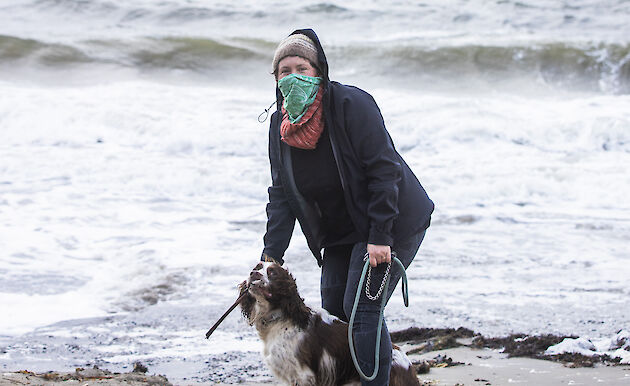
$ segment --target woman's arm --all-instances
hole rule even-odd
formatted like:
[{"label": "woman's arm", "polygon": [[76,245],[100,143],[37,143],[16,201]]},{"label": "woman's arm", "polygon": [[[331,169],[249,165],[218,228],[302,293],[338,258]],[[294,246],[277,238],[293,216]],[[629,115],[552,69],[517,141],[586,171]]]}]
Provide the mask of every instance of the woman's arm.
[{"label": "woman's arm", "polygon": [[[367,93],[359,89],[354,88],[353,92],[348,93],[344,106],[344,114],[346,131],[352,144],[353,149],[361,164],[367,181],[368,199],[367,213],[369,220],[369,228],[368,243],[374,246],[393,246],[393,241],[392,229],[394,220],[398,217],[398,184],[401,178],[401,167],[399,155],[395,151],[393,143],[385,127],[380,110],[372,97]],[[389,260],[389,252],[385,253],[380,249],[379,255],[386,255]]]},{"label": "woman's arm", "polygon": [[269,157],[271,169],[272,184],[268,189],[269,201],[266,207],[267,219],[266,232],[263,238],[264,242],[264,248],[262,256],[262,260],[270,258],[283,265],[283,257],[285,252],[288,247],[293,231],[295,223],[295,217],[289,205],[279,172],[280,165],[275,164],[279,158],[274,146],[272,146],[272,131],[275,126],[275,119],[277,114],[273,114],[270,125],[269,152]]}]

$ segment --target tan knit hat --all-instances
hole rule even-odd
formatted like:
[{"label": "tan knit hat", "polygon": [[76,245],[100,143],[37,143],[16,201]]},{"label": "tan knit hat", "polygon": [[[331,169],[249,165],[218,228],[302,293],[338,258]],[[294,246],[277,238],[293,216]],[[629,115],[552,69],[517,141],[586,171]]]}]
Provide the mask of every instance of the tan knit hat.
[{"label": "tan knit hat", "polygon": [[275,52],[272,65],[272,70],[275,74],[279,62],[284,58],[288,56],[299,56],[308,60],[314,65],[318,67],[318,56],[317,49],[314,42],[310,38],[303,34],[293,34],[284,39],[278,46]]}]

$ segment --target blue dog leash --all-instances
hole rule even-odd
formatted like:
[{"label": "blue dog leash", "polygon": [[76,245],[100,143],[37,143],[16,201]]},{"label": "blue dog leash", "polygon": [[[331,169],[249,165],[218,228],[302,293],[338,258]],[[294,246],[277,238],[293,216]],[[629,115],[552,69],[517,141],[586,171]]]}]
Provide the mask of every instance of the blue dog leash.
[{"label": "blue dog leash", "polygon": [[[369,293],[369,280],[371,273],[371,267],[369,264],[369,256],[367,252],[364,258],[365,262],[360,279],[357,290],[348,328],[348,337],[351,356],[356,369],[361,377],[367,381],[371,381],[375,379],[379,370],[379,357],[381,333],[383,319],[383,313],[386,302],[386,294],[382,293],[384,289],[388,287],[391,275],[389,273],[391,266],[391,261],[389,264],[377,295],[373,296]],[[374,371],[371,376],[367,376],[361,369],[357,360],[353,340],[353,336],[352,332],[357,308],[366,274],[368,278],[368,285],[366,285],[366,294],[369,299],[375,300],[382,295],[380,310],[380,316],[377,331],[374,366]],[[402,271],[402,288],[404,304],[408,308],[408,291],[407,278],[405,268],[401,261],[397,258],[395,252],[392,251],[392,261],[395,261],[400,267]]]}]

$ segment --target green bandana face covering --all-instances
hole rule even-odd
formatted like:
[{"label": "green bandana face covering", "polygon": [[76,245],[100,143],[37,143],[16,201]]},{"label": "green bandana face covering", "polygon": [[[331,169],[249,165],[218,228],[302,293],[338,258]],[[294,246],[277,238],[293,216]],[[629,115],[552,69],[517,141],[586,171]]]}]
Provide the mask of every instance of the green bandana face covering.
[{"label": "green bandana face covering", "polygon": [[314,102],[322,79],[321,77],[313,77],[297,74],[291,74],[284,77],[278,81],[278,86],[284,98],[283,106],[287,113],[291,123],[295,123],[299,121],[307,110]]}]

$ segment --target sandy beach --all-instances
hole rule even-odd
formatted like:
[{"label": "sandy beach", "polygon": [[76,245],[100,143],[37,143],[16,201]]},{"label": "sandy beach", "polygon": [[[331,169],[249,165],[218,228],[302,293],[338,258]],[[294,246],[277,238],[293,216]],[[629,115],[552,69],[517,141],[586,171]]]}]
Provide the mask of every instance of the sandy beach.
[{"label": "sandy beach", "polygon": [[425,384],[450,386],[461,385],[509,385],[514,384],[544,386],[569,385],[630,385],[630,365],[618,366],[596,365],[590,368],[575,368],[568,364],[529,358],[511,358],[497,350],[483,349],[474,349],[463,347],[427,353],[421,356],[421,359],[431,359],[440,354],[466,364],[460,366],[431,368],[430,372],[419,376]]},{"label": "sandy beach", "polygon": [[[568,385],[630,385],[630,364],[618,364],[619,360],[606,357],[588,357],[578,354],[560,356],[546,356],[539,343],[543,341],[562,340],[562,337],[549,338],[551,336],[512,339],[504,338],[502,342],[512,341],[516,344],[496,348],[480,347],[492,345],[496,340],[485,338],[466,329],[411,329],[393,333],[392,337],[407,354],[418,371],[421,384],[450,386],[467,385],[510,385],[515,384],[545,386]],[[234,382],[194,382],[183,379],[168,379],[168,374],[156,375],[140,363],[136,363],[132,372],[116,373],[97,368],[78,369],[73,372],[35,372],[23,371],[3,373],[0,377],[0,385],[127,385],[135,386],[148,385],[164,386],[169,385],[225,385],[229,384],[252,385],[280,385],[272,377],[258,378],[254,382],[243,377]],[[239,358],[223,370],[239,373]],[[513,356],[517,351],[523,356]],[[247,363],[240,363],[241,368]]]},{"label": "sandy beach", "polygon": [[[615,386],[630,385],[630,365],[611,366],[607,365],[598,365],[588,368],[581,367],[575,368],[569,364],[529,358],[511,358],[497,350],[461,347],[445,350],[434,351],[420,355],[411,355],[412,361],[431,360],[438,356],[449,357],[463,365],[444,367],[432,367],[428,373],[419,375],[422,384],[447,386],[466,385],[510,385],[515,384],[545,386],[568,385],[606,385]],[[55,377],[45,373],[9,372],[0,375],[0,385],[127,385],[131,386],[150,385],[185,385],[190,383],[180,382],[169,382],[168,375],[160,376],[134,373],[112,374],[96,374],[72,377],[73,373],[59,374]],[[279,385],[281,383],[271,382],[243,382],[238,384],[245,386],[250,385]],[[235,383],[193,383],[197,385],[226,385]]]}]

